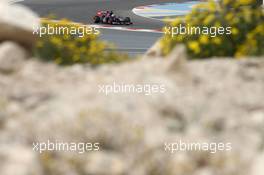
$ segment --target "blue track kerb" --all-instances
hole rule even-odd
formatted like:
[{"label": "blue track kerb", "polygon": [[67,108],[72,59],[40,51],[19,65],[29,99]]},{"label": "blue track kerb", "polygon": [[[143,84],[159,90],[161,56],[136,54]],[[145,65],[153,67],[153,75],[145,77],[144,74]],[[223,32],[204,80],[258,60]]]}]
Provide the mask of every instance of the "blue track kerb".
[{"label": "blue track kerb", "polygon": [[140,16],[151,18],[161,19],[169,17],[181,16],[185,15],[190,12],[195,5],[202,3],[201,1],[189,1],[191,2],[177,3],[169,3],[155,4],[141,7],[136,8],[132,11],[136,14]]},{"label": "blue track kerb", "polygon": [[196,1],[190,1],[192,2],[182,3],[171,3],[159,4],[151,5],[151,7],[156,9],[171,10],[179,10],[190,11],[194,5],[196,5],[202,2]]}]

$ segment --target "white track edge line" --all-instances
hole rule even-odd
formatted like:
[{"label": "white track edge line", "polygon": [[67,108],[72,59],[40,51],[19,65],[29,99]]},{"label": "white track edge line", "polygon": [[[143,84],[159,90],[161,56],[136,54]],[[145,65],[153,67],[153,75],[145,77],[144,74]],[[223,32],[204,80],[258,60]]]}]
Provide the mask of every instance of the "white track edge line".
[{"label": "white track edge line", "polygon": [[[134,28],[136,29],[131,28],[123,27],[105,26],[90,24],[92,25],[86,24],[85,24],[77,22],[73,22],[71,23],[76,24],[84,26],[88,26],[96,28],[106,29],[117,30],[125,31],[134,32],[141,32],[156,33],[161,33],[161,34],[165,32],[157,30],[149,29],[144,29]],[[53,20],[51,21],[58,22],[59,22],[59,20]]]}]

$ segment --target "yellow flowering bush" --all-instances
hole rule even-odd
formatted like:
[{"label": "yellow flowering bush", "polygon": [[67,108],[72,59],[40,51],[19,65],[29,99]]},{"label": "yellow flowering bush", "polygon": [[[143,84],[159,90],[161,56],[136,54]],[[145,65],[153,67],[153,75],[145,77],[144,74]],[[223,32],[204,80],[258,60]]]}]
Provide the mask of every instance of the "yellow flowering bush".
[{"label": "yellow flowering bush", "polygon": [[236,53],[236,57],[238,57],[238,58],[244,55],[264,55],[264,23],[257,27],[247,35],[245,42],[245,44],[240,46],[237,51]]},{"label": "yellow flowering bush", "polygon": [[110,50],[114,50],[112,46],[104,42],[98,40],[99,31],[96,29],[88,26],[84,26],[80,24],[74,23],[65,19],[57,21],[48,19],[42,19],[42,26],[35,32],[39,35],[39,39],[36,46],[35,51],[37,57],[41,58],[47,61],[53,61],[60,65],[71,65],[77,63],[88,63],[92,65],[97,65],[105,63],[116,63],[127,60],[129,59],[127,55],[118,53],[114,51],[106,51],[106,49]]},{"label": "yellow flowering bush", "polygon": [[[161,41],[164,55],[168,54],[177,44],[182,43],[186,46],[189,55],[193,58],[207,58],[215,56],[223,56],[240,57],[248,55],[257,56],[264,54],[264,16],[263,9],[259,6],[259,2],[255,0],[222,0],[218,2],[212,1],[205,2],[198,5],[188,14],[183,18],[178,18],[167,25],[164,29],[165,34]],[[175,28],[180,28],[184,25],[185,29],[193,29],[184,33],[176,32]],[[216,30],[218,32],[213,35],[209,33]],[[193,31],[199,29],[199,32],[193,32]]]}]

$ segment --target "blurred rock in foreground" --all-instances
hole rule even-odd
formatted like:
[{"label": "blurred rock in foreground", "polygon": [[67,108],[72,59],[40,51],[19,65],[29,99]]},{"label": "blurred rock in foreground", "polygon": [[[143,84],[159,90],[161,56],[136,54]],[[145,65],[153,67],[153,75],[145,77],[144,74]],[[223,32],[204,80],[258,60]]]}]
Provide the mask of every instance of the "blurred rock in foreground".
[{"label": "blurred rock in foreground", "polygon": [[39,19],[37,15],[32,12],[27,8],[23,6],[15,4],[9,5],[11,4],[7,3],[11,1],[4,1],[0,0],[0,42],[2,41],[9,40],[17,42],[29,49],[33,46],[36,40],[37,36],[33,35],[33,31],[37,28],[39,27]]},{"label": "blurred rock in foreground", "polygon": [[[5,42],[0,45],[0,50],[4,51],[12,49],[20,53],[21,57],[15,57],[12,51],[1,54],[0,65],[5,64],[5,59],[12,58],[14,65],[4,67],[0,66],[0,172],[5,172],[5,175],[31,175],[35,174],[64,175],[86,174],[101,175],[154,175],[231,175],[235,174],[244,175],[263,175],[264,148],[264,59],[237,60],[225,59],[215,59],[204,61],[185,61],[184,48],[178,47],[168,59],[153,58],[140,60],[115,66],[103,66],[94,70],[88,66],[58,67],[52,64],[35,61],[31,59],[25,60],[22,49],[14,43]],[[72,142],[100,142],[100,151],[81,154],[71,152],[47,152],[40,154],[32,150],[32,143],[46,140]],[[179,140],[195,142],[232,142],[232,151],[219,151],[214,154],[204,151],[179,151],[172,154],[164,150],[164,142],[178,142]],[[105,94],[99,92],[99,85],[114,84],[148,84],[155,83],[164,84],[167,92],[148,95],[133,93]]]},{"label": "blurred rock in foreground", "polygon": [[[0,4],[0,40],[5,42],[0,42],[0,175],[264,175],[264,147],[264,58],[259,58],[239,61],[231,59],[214,59],[203,61],[187,61],[184,47],[178,46],[166,60],[159,57],[160,52],[150,51],[144,59],[118,65],[108,65],[93,69],[87,66],[58,67],[52,64],[40,62],[35,59],[28,59],[28,54],[21,45],[30,45],[33,38],[31,29],[25,25],[27,20],[34,19],[29,13],[25,13],[25,18],[20,14],[20,10],[9,13]],[[100,143],[100,150],[81,154],[76,152],[46,151],[41,154],[33,150],[33,143],[48,141]],[[227,151],[218,151],[214,154],[207,151],[177,151],[172,154],[164,149],[164,143],[173,143],[181,141],[188,142],[226,143],[230,142],[233,150]],[[165,92],[148,95],[141,93],[111,93],[107,95],[100,91],[101,85],[112,85],[117,84],[142,85],[159,84],[165,86]],[[17,20],[14,16],[20,16],[21,22]],[[9,19],[15,23],[9,23],[6,19]]]}]

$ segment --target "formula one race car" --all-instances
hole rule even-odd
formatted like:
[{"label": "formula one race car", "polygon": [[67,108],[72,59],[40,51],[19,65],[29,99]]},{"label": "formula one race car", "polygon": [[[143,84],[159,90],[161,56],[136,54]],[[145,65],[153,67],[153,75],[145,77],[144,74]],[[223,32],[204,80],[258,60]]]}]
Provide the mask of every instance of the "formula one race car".
[{"label": "formula one race car", "polygon": [[130,21],[132,20],[128,17],[122,18],[124,17],[117,16],[112,12],[114,11],[98,11],[96,15],[95,15],[93,19],[94,19],[94,23],[110,24],[113,25],[129,25],[134,24]]}]

